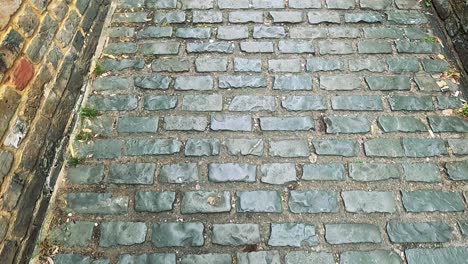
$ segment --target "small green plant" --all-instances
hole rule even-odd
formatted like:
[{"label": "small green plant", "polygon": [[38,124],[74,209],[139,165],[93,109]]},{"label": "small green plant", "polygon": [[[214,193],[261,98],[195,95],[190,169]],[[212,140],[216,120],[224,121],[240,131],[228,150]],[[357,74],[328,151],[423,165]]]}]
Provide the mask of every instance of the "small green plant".
[{"label": "small green plant", "polygon": [[468,118],[468,103],[465,103],[459,110],[458,108],[457,114],[465,118]]},{"label": "small green plant", "polygon": [[101,75],[106,72],[102,65],[100,63],[96,63],[96,65],[94,71],[95,75],[97,76]]},{"label": "small green plant", "polygon": [[435,43],[437,42],[437,38],[433,36],[429,36],[423,39],[423,41],[427,43]]},{"label": "small green plant", "polygon": [[75,157],[71,156],[69,157],[67,162],[69,166],[76,167],[78,165],[83,163],[85,159],[86,158],[79,157]]},{"label": "small green plant", "polygon": [[91,133],[87,132],[83,132],[83,131],[79,133],[78,133],[75,138],[76,140],[86,142],[90,141],[92,138],[93,137]]},{"label": "small green plant", "polygon": [[425,0],[425,6],[429,8],[430,7],[432,6],[432,0]]},{"label": "small green plant", "polygon": [[82,107],[80,111],[80,116],[83,117],[93,118],[97,116],[98,116],[98,111],[95,109],[88,107]]}]

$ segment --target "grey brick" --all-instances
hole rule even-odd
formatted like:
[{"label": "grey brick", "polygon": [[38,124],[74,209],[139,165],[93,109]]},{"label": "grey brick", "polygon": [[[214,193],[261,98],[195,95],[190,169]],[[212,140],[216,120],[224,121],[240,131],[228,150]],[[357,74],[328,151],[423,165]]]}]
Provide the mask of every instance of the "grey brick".
[{"label": "grey brick", "polygon": [[468,139],[448,139],[448,144],[453,154],[458,155],[468,155]]},{"label": "grey brick", "polygon": [[246,156],[244,155],[262,156],[263,154],[263,144],[264,144],[262,139],[226,139],[225,145],[226,145],[227,150],[230,155],[241,155]]},{"label": "grey brick", "polygon": [[380,116],[378,119],[378,124],[381,129],[386,133],[391,132],[422,132],[427,131],[426,125],[420,120],[414,117],[410,116]]},{"label": "grey brick", "polygon": [[447,149],[445,145],[445,141],[441,139],[435,139],[437,138],[432,139],[416,138],[403,138],[402,141],[404,150],[407,157],[429,157],[446,155],[448,154]]},{"label": "grey brick", "polygon": [[317,163],[313,164],[303,164],[303,174],[300,180],[313,181],[336,181],[345,180],[347,173],[343,164],[337,163],[330,163],[320,164]]},{"label": "grey brick", "polygon": [[219,155],[220,147],[220,140],[218,139],[194,139],[190,138],[192,139],[188,139],[185,148],[185,156],[212,156]]},{"label": "grey brick", "polygon": [[383,105],[380,96],[363,96],[358,95],[354,96],[335,96],[331,98],[332,108],[335,110],[360,111],[383,111]]},{"label": "grey brick", "polygon": [[144,55],[171,55],[178,54],[180,46],[180,42],[171,42],[166,42],[144,43],[140,45],[140,52]]},{"label": "grey brick", "polygon": [[433,183],[441,181],[441,177],[439,169],[436,164],[428,163],[413,163],[411,164],[403,164],[403,168],[405,177],[405,180],[413,182],[426,182]]},{"label": "grey brick", "polygon": [[[340,18],[340,14],[338,13],[339,12],[318,10],[319,11],[311,11],[307,13],[308,19],[310,24],[330,23],[334,23],[339,24],[341,20]],[[295,1],[299,1],[301,0],[297,0]]]},{"label": "grey brick", "polygon": [[276,224],[272,223],[271,228],[270,237],[268,241],[268,246],[289,246],[293,247],[310,246],[314,246],[318,244],[318,240],[315,228],[315,226],[306,224],[298,223],[280,223]]},{"label": "grey brick", "polygon": [[290,191],[288,204],[290,212],[299,214],[304,213],[331,213],[338,212],[338,207],[337,194],[333,192],[325,191]]},{"label": "grey brick", "polygon": [[389,192],[381,192],[353,191],[343,191],[342,195],[345,205],[346,211],[354,213],[394,213],[396,210],[396,206],[395,197],[393,193]]},{"label": "grey brick", "polygon": [[211,116],[211,129],[215,131],[252,131],[252,121],[250,115],[235,115],[219,114],[215,114]]},{"label": "grey brick", "polygon": [[112,194],[108,193],[68,193],[65,195],[65,199],[67,202],[67,211],[70,211],[82,214],[117,214],[126,213],[128,209],[128,197],[112,197]]},{"label": "grey brick", "polygon": [[237,246],[244,245],[255,244],[260,242],[260,237],[259,226],[255,224],[213,224],[213,231],[212,240],[213,244],[222,245]]},{"label": "grey brick", "polygon": [[314,120],[310,117],[260,117],[260,126],[263,131],[302,131],[313,130],[315,126],[314,125]]},{"label": "grey brick", "polygon": [[227,59],[225,58],[218,58],[204,57],[200,57],[195,60],[196,71],[201,72],[225,72],[227,69]]},{"label": "grey brick", "polygon": [[183,23],[186,19],[186,17],[185,12],[181,11],[171,11],[167,12],[161,11],[156,11],[153,20],[153,22],[157,24],[174,23]]},{"label": "grey brick", "polygon": [[363,182],[376,181],[380,181],[394,179],[401,179],[401,169],[399,164],[387,163],[350,163],[349,166],[349,174],[352,179],[356,181]]},{"label": "grey brick", "polygon": [[183,99],[182,106],[182,110],[187,111],[221,111],[223,107],[222,106],[222,96],[217,94],[212,94],[214,95],[185,95]]},{"label": "grey brick", "polygon": [[269,71],[276,73],[281,72],[300,72],[301,70],[301,60],[299,59],[270,59],[268,62],[269,67]]},{"label": "grey brick", "polygon": [[338,59],[326,59],[318,57],[317,58],[313,58],[307,59],[307,64],[306,62],[307,70],[307,71],[314,72],[323,71],[327,71],[344,70],[344,63],[342,60]]},{"label": "grey brick", "polygon": [[409,77],[400,75],[398,76],[374,76],[366,77],[365,79],[368,85],[370,90],[377,91],[403,90],[410,90],[411,84],[410,86],[410,81]]},{"label": "grey brick", "polygon": [[[98,183],[103,179],[104,175],[104,169],[103,165],[82,165],[84,166],[70,167],[68,168],[67,179],[73,184],[94,184]],[[0,162],[1,164],[2,157],[3,151],[0,151]],[[3,166],[0,166],[0,172],[4,172],[2,170]]]},{"label": "grey brick", "polygon": [[415,25],[424,24],[428,22],[428,21],[424,14],[420,12],[414,11],[403,11],[397,10],[399,11],[391,11],[387,12],[388,20],[388,22],[392,24],[411,25]]},{"label": "grey brick", "polygon": [[146,5],[148,8],[161,9],[167,9],[176,8],[177,4],[177,0],[148,0],[146,1]]},{"label": "grey brick", "polygon": [[244,95],[246,96],[235,96],[229,105],[229,111],[246,111],[250,112],[263,111],[275,111],[275,98],[271,96],[250,96]]},{"label": "grey brick", "polygon": [[317,111],[326,110],[327,108],[326,101],[324,97],[320,96],[289,96],[284,99],[283,99],[281,103],[282,107],[290,111]]},{"label": "grey brick", "polygon": [[363,116],[327,116],[323,118],[326,125],[326,132],[330,134],[337,133],[351,134],[358,133],[366,133],[370,132],[371,123],[367,117]]},{"label": "grey brick", "polygon": [[326,3],[328,8],[331,9],[354,9],[355,7],[355,0],[327,0]]},{"label": "grey brick", "polygon": [[315,52],[315,48],[313,42],[307,41],[282,41],[284,40],[278,42],[278,48],[281,53],[290,54],[309,53],[314,54]]},{"label": "grey brick", "polygon": [[344,54],[342,55],[348,54],[352,54],[353,52],[353,47],[351,43],[352,42],[344,41],[334,41],[322,40],[324,41],[319,41],[319,44],[320,54],[325,55],[339,55]]},{"label": "grey brick", "polygon": [[193,10],[193,15],[192,22],[195,23],[220,23],[223,21],[223,17],[222,12],[218,11]]},{"label": "grey brick", "polygon": [[387,225],[387,231],[389,235],[390,240],[394,243],[434,243],[449,242],[452,237],[452,231],[450,227],[447,223],[441,222],[421,222],[417,223],[413,222],[402,222],[390,221]]},{"label": "grey brick", "polygon": [[280,26],[266,26],[260,25],[262,26],[254,26],[253,33],[253,37],[256,38],[284,38],[286,35],[284,27]]},{"label": "grey brick", "polygon": [[406,257],[409,264],[423,264],[432,261],[435,263],[463,263],[468,257],[468,249],[465,247],[448,247],[446,248],[436,248],[424,249],[420,248],[410,249],[405,250]]},{"label": "grey brick", "polygon": [[181,0],[182,5],[182,9],[209,9],[214,8],[214,0]]},{"label": "grey brick", "polygon": [[448,177],[449,179],[455,181],[467,181],[468,179],[468,162],[466,161],[459,161],[455,162],[450,162],[446,163],[445,168],[446,166]]},{"label": "grey brick", "polygon": [[391,42],[384,41],[380,40],[364,40],[357,43],[358,51],[358,53],[365,54],[391,54],[393,51]]},{"label": "grey brick", "polygon": [[144,109],[147,110],[166,110],[175,108],[178,100],[176,96],[172,96],[160,95],[162,96],[154,95],[148,95],[144,97]]},{"label": "grey brick", "polygon": [[212,90],[214,85],[213,78],[210,76],[180,76],[175,79],[174,88],[174,89],[179,90],[195,90],[199,91],[206,90]]},{"label": "grey brick", "polygon": [[235,181],[256,182],[256,165],[243,163],[212,163],[208,165],[208,177],[210,181],[217,182],[230,182]]},{"label": "grey brick", "polygon": [[180,263],[183,264],[229,264],[233,261],[231,255],[227,254],[217,254],[209,253],[211,254],[191,255],[186,255],[182,257]]},{"label": "grey brick", "polygon": [[274,23],[299,23],[303,21],[302,14],[302,12],[296,11],[273,11],[269,12],[271,17],[272,17]]},{"label": "grey brick", "polygon": [[291,27],[289,31],[290,37],[290,38],[295,39],[313,39],[326,38],[327,36],[327,29],[322,28],[308,27]]},{"label": "grey brick", "polygon": [[319,0],[290,0],[289,3],[289,7],[292,8],[296,8],[300,9],[307,8],[321,8],[321,1]]},{"label": "grey brick", "polygon": [[108,179],[110,183],[119,184],[152,184],[155,172],[156,165],[152,163],[131,163],[125,164],[113,163],[110,167]]},{"label": "grey brick", "polygon": [[93,89],[94,91],[113,90],[124,90],[129,88],[130,86],[130,79],[128,78],[116,76],[110,76],[108,77],[100,77],[95,79],[93,83]]},{"label": "grey brick", "polygon": [[188,59],[180,58],[158,58],[153,61],[152,66],[152,70],[158,72],[182,72],[189,71],[190,67],[190,62]]},{"label": "grey brick", "polygon": [[[165,254],[161,253],[155,253],[153,254],[129,255],[129,254],[120,255],[118,260],[118,264],[133,263],[156,263],[175,264],[176,262],[176,255],[174,254],[169,253]],[[95,264],[99,264],[97,263],[92,263]],[[100,263],[103,264],[107,264],[105,263]]]},{"label": "grey brick", "polygon": [[219,77],[219,83],[218,85],[220,89],[239,88],[262,88],[267,86],[267,78],[262,76],[256,75],[223,75]]},{"label": "grey brick", "polygon": [[218,7],[221,9],[242,9],[249,8],[250,1],[248,0],[218,0]]},{"label": "grey brick", "polygon": [[420,54],[429,54],[434,53],[436,49],[435,48],[433,43],[422,42],[410,41],[396,41],[396,48],[399,53]]},{"label": "grey brick", "polygon": [[389,71],[396,73],[411,72],[417,72],[420,70],[419,61],[415,58],[390,58],[392,59],[387,59],[387,63],[389,67]]},{"label": "grey brick", "polygon": [[182,197],[181,204],[181,214],[207,213],[214,213],[229,212],[231,209],[231,202],[230,204],[231,197],[229,192],[201,191],[197,191],[193,192],[185,192]]},{"label": "grey brick", "polygon": [[174,164],[163,165],[160,170],[158,178],[158,181],[164,183],[190,183],[198,181],[198,169],[197,164],[193,163],[180,163]]},{"label": "grey brick", "polygon": [[434,108],[431,96],[419,96],[421,97],[414,96],[410,96],[404,95],[406,96],[392,96],[389,98],[389,102],[390,106],[393,111],[429,111],[434,110]]},{"label": "grey brick", "polygon": [[138,99],[136,96],[128,95],[116,95],[108,97],[101,96],[97,96],[93,95],[93,96],[89,97],[88,104],[93,108],[100,111],[127,111],[137,109]]},{"label": "grey brick", "polygon": [[285,262],[286,264],[307,263],[316,263],[331,264],[335,263],[335,261],[333,255],[329,253],[321,252],[316,252],[298,251],[288,252],[285,258]]},{"label": "grey brick", "polygon": [[189,42],[191,43],[187,43],[187,52],[192,53],[203,53],[207,52],[212,53],[233,53],[234,49],[234,45],[233,43],[225,42]]},{"label": "grey brick", "polygon": [[206,39],[210,37],[211,35],[211,28],[177,28],[175,35],[176,37],[190,39]]},{"label": "grey brick", "polygon": [[251,53],[273,53],[274,51],[272,42],[257,42],[250,41],[246,42],[241,42],[240,45],[240,50],[244,52]]},{"label": "grey brick", "polygon": [[291,91],[296,90],[312,90],[313,81],[311,76],[309,75],[303,74],[300,74],[296,75],[289,75],[275,76],[274,78],[273,89],[276,90],[287,90]]},{"label": "grey brick", "polygon": [[135,197],[135,211],[140,212],[152,212],[157,213],[159,212],[170,211],[173,209],[173,205],[175,201],[175,192],[159,192],[141,191],[137,191]]},{"label": "grey brick", "polygon": [[145,223],[135,222],[106,222],[101,224],[101,233],[99,247],[112,247],[120,245],[124,245],[126,246],[144,243],[145,239],[147,230]]},{"label": "grey brick", "polygon": [[236,203],[237,212],[242,213],[282,213],[283,209],[281,203],[281,194],[276,191],[245,191],[243,192],[237,192],[237,196]]},{"label": "grey brick", "polygon": [[296,176],[297,178],[295,166],[293,163],[268,163],[261,166],[261,174],[262,172],[261,182],[272,184],[283,184],[296,181]]},{"label": "grey brick", "polygon": [[162,27],[158,27],[150,26],[137,33],[137,39],[156,38],[158,38],[171,37],[173,31],[172,27],[166,27],[168,26]]},{"label": "grey brick", "polygon": [[404,156],[404,152],[403,148],[399,139],[385,139],[379,138],[381,139],[373,139],[369,140],[364,143],[364,147],[366,156],[373,157],[388,157],[386,158],[402,157]]},{"label": "grey brick", "polygon": [[312,142],[317,155],[330,156],[336,156],[351,157],[358,156],[359,152],[359,142],[352,140],[313,140]]},{"label": "grey brick", "polygon": [[428,117],[428,120],[432,130],[437,133],[447,132],[452,133],[468,133],[468,122],[467,120],[460,117],[452,116],[439,116],[433,115]]},{"label": "grey brick", "polygon": [[383,14],[375,12],[361,12],[359,13],[345,13],[344,18],[346,23],[379,23],[383,22],[385,18]]},{"label": "grey brick", "polygon": [[152,228],[152,242],[154,246],[158,248],[167,247],[183,247],[187,246],[198,247],[203,246],[204,242],[203,232],[204,228],[203,224],[198,222],[184,223],[169,223],[162,223],[154,224]]},{"label": "grey brick", "polygon": [[370,224],[325,224],[325,238],[327,242],[333,245],[339,244],[360,243],[381,243],[381,235],[378,226]]},{"label": "grey brick", "polygon": [[367,28],[363,28],[363,30],[365,38],[370,38],[383,39],[387,38],[394,39],[400,39],[405,37],[401,28],[391,27],[369,27]]},{"label": "grey brick", "polygon": [[201,116],[166,116],[164,119],[164,129],[167,130],[171,130],[188,131],[192,130],[197,131],[205,131],[208,125],[208,121],[207,117]]},{"label": "grey brick", "polygon": [[247,23],[251,22],[256,23],[262,23],[263,21],[263,12],[259,11],[235,11],[229,13],[229,22],[232,23]]},{"label": "grey brick", "polygon": [[234,58],[234,71],[243,72],[261,72],[262,64],[261,59],[250,59],[238,58]]},{"label": "grey brick", "polygon": [[417,213],[424,212],[463,212],[464,208],[463,198],[461,193],[455,192],[447,192],[428,190],[424,190],[422,191],[402,192],[402,200],[404,208],[409,212],[413,212]]},{"label": "grey brick", "polygon": [[340,74],[342,75],[325,76],[321,76],[320,79],[320,88],[326,90],[344,90],[348,91],[353,90],[358,90],[363,88],[363,85],[361,80],[360,77],[354,75],[344,74]]},{"label": "grey brick", "polygon": [[245,264],[264,263],[272,263],[279,264],[280,262],[280,256],[278,251],[258,251],[260,252],[241,253],[237,253],[237,263],[240,264]]},{"label": "grey brick", "polygon": [[257,9],[268,8],[284,8],[285,6],[285,4],[283,0],[252,0],[253,8],[259,8]]},{"label": "grey brick", "polygon": [[218,26],[217,38],[223,40],[230,40],[245,39],[249,37],[249,34],[248,27],[244,26]]},{"label": "grey brick", "polygon": [[126,141],[124,148],[125,148],[125,152],[127,156],[134,156],[155,155],[165,155],[174,154],[179,152],[182,146],[181,142],[177,140],[167,139],[130,139]]},{"label": "grey brick", "polygon": [[[400,255],[393,251],[381,250],[374,250],[372,251],[349,251],[343,252],[340,256],[342,263],[353,264],[365,263],[365,261],[369,261],[370,263],[391,264],[397,264],[401,263]],[[362,5],[363,1],[361,0],[361,7]]]},{"label": "grey brick", "polygon": [[146,89],[161,89],[165,90],[168,89],[171,82],[171,78],[166,76],[155,74],[148,76],[140,76],[134,77],[134,85],[139,88]]}]

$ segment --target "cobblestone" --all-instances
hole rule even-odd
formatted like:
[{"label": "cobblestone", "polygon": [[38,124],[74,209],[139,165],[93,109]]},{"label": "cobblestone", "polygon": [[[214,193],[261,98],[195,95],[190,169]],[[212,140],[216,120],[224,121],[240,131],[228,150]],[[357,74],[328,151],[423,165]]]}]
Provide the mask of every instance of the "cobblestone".
[{"label": "cobblestone", "polygon": [[[108,29],[104,31],[103,53],[95,65],[104,72],[90,79],[82,105],[97,110],[97,117],[79,117],[67,154],[79,161],[76,167],[65,164],[63,181],[55,195],[47,239],[59,248],[53,263],[120,264],[134,263],[203,264],[296,264],[300,263],[343,264],[383,263],[390,264],[465,263],[468,258],[467,190],[468,172],[468,121],[455,113],[463,105],[465,82],[452,82],[448,72],[459,72],[443,33],[432,24],[434,9],[415,0],[119,0]],[[72,41],[71,29],[80,26],[80,19],[88,20],[87,0],[73,1],[66,16],[43,1],[34,0],[18,10],[31,14],[31,18],[14,16],[13,21],[20,20],[17,33],[8,34],[4,51],[9,59],[12,37],[35,58],[43,53],[51,71],[59,69],[66,43]],[[18,197],[15,192],[28,182],[20,169],[27,160],[13,153],[9,142],[0,148],[0,180],[8,185],[0,202],[4,208],[13,208]],[[0,113],[0,137],[19,134],[7,129],[18,121],[15,115],[18,93],[0,92],[0,109],[13,110]],[[17,232],[12,219],[26,214],[0,214],[0,238],[12,243],[16,235],[5,236],[5,230]],[[63,95],[56,87],[43,88],[45,95],[68,98],[70,90]],[[38,132],[26,121],[30,127],[24,141]],[[90,134],[90,140],[74,140],[83,133]],[[43,20],[51,27],[47,30],[37,24]],[[442,80],[448,85],[449,91],[441,92]],[[53,112],[57,107],[48,102],[45,106]],[[91,32],[83,21],[83,34]],[[81,32],[73,43],[79,44]],[[37,168],[48,164],[37,162]]]}]

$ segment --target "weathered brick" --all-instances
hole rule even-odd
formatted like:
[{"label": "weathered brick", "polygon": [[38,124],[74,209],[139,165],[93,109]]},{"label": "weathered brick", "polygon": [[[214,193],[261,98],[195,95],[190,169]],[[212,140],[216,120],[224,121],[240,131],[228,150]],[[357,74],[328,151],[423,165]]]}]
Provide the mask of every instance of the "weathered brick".
[{"label": "weathered brick", "polygon": [[236,206],[237,212],[242,213],[280,213],[283,211],[281,203],[281,196],[279,192],[273,191],[244,191],[242,192],[237,192]]}]

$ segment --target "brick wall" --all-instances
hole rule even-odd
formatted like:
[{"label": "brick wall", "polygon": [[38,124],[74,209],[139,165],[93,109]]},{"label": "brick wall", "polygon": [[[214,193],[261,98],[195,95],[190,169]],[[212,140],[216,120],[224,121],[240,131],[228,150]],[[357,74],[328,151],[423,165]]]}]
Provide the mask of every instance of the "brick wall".
[{"label": "brick wall", "polygon": [[71,122],[72,111],[81,92],[82,85],[89,68],[109,6],[109,0],[3,0],[0,9],[0,243],[0,259],[2,264],[15,263],[27,263],[27,259],[31,253],[48,204],[51,188],[54,184],[54,177],[49,177],[54,168],[61,168],[61,160],[54,160],[59,149],[63,145],[67,130]]},{"label": "brick wall", "polygon": [[465,71],[468,71],[468,0],[433,0],[432,2],[439,16],[444,22],[444,26],[448,35],[451,37],[454,47],[457,52],[464,67]]}]

